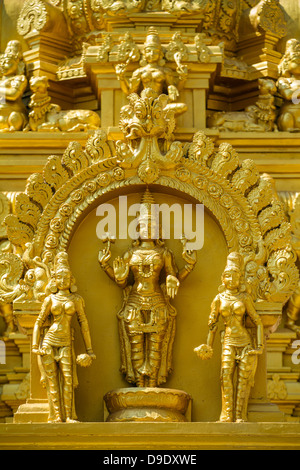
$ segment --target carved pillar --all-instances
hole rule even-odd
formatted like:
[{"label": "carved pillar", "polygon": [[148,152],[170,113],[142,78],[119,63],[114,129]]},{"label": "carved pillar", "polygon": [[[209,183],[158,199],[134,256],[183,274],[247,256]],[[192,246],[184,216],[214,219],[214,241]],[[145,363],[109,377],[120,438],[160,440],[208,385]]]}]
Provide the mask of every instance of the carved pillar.
[{"label": "carved pillar", "polygon": [[18,19],[17,28],[18,34],[24,37],[24,38],[30,49],[24,53],[24,56],[29,74],[38,75],[46,75],[49,79],[54,81],[56,78],[56,70],[58,62],[69,56],[72,50],[71,42],[66,21],[64,16],[60,9],[42,0],[31,0],[25,2]]},{"label": "carved pillar", "polygon": [[283,10],[278,1],[279,0],[261,0],[256,6],[251,9],[245,11],[242,16],[240,23],[240,38],[237,50],[238,54],[250,65],[261,63],[261,71],[267,76],[277,78],[277,67],[281,58],[281,54],[276,50],[276,46],[279,40],[285,36],[287,31],[287,26]]},{"label": "carved pillar", "polygon": [[30,343],[30,386],[29,397],[24,404],[21,404],[14,415],[14,423],[41,422],[47,422],[49,414],[49,408],[46,390],[41,386],[40,379],[41,375],[39,369],[36,355],[32,354],[31,350],[32,338],[32,331],[41,306],[40,302],[15,302],[14,307],[14,313],[21,327],[26,330]]},{"label": "carved pillar", "polygon": [[270,402],[268,397],[267,382],[267,358],[268,350],[266,342],[269,335],[272,330],[276,330],[277,325],[280,321],[282,313],[282,305],[280,304],[261,302],[256,303],[257,311],[260,315],[264,324],[265,344],[263,354],[258,358],[258,362],[254,385],[251,392],[248,409],[248,415],[249,421],[259,422],[266,421],[268,422],[273,421],[279,422],[284,420],[284,413],[280,410],[276,404]]}]

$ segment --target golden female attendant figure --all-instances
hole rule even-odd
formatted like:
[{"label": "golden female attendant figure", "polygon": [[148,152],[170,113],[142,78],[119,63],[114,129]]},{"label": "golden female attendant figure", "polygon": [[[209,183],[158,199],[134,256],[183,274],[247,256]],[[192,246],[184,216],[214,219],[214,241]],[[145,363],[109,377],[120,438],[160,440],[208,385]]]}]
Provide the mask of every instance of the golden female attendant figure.
[{"label": "golden female attendant figure", "polygon": [[[100,265],[111,279],[124,289],[124,305],[118,314],[122,364],[120,369],[126,376],[127,381],[135,384],[139,387],[156,387],[165,382],[171,370],[172,349],[175,333],[175,324],[176,310],[170,303],[177,293],[181,282],[192,270],[196,261],[196,253],[184,249],[183,256],[187,264],[178,274],[173,254],[160,240],[151,238],[150,230],[156,230],[158,226],[155,216],[151,210],[153,202],[152,195],[147,191],[143,198],[139,220],[139,230],[140,238],[136,244],[121,257],[115,258],[112,268],[108,263],[111,256],[109,249],[100,251],[99,256]],[[165,276],[165,281],[162,285],[161,276]],[[134,281],[130,282],[132,276]]]},{"label": "golden female attendant figure", "polygon": [[[222,340],[223,345],[222,356],[221,377],[222,399],[222,409],[220,421],[227,422],[240,422],[247,421],[247,411],[249,394],[252,386],[257,365],[257,356],[263,352],[263,324],[255,309],[252,299],[245,289],[243,282],[243,273],[244,265],[242,256],[235,252],[228,255],[227,264],[222,276],[222,285],[219,293],[215,298],[212,304],[209,320],[209,331],[207,343],[195,348],[195,352],[202,359],[210,359],[213,353],[212,348],[217,327],[217,323],[220,316],[222,317],[225,327]],[[247,314],[257,328],[257,345],[255,348],[253,339],[245,324]],[[235,369],[237,369],[237,379],[235,387],[234,377]]]},{"label": "golden female attendant figure", "polygon": [[22,57],[22,49],[19,41],[13,40],[8,43],[5,51],[0,60],[0,132],[10,132],[22,130],[27,122],[27,116],[26,109],[21,100],[27,86],[27,79],[24,73],[25,66]]},{"label": "golden female attendant figure", "polygon": [[[73,346],[73,334],[71,323],[73,316],[77,314],[87,354],[79,355],[76,360],[78,364],[86,367],[90,365],[95,356],[92,349],[89,327],[84,308],[84,303],[82,297],[76,293],[73,277],[69,268],[67,254],[64,252],[57,255],[54,268],[54,273],[50,289],[52,293],[45,298],[39,315],[34,326],[32,352],[41,356],[41,366],[47,382],[50,410],[50,421],[57,422],[74,422],[76,417],[73,399],[74,388],[77,384],[76,367]],[[47,327],[46,323],[51,315],[50,327],[46,329],[42,338],[41,329]]]},{"label": "golden female attendant figure", "polygon": [[155,29],[150,26],[144,45],[142,66],[133,72],[131,79],[128,81],[125,77],[127,63],[116,65],[117,76],[120,81],[121,87],[126,95],[133,93],[139,93],[146,88],[150,88],[156,92],[158,96],[164,93],[168,95],[170,103],[168,105],[169,108],[174,110],[175,115],[179,115],[183,113],[187,110],[187,105],[183,103],[175,103],[179,95],[179,91],[183,87],[187,77],[187,71],[181,64],[177,63],[177,78],[174,71],[164,65],[165,61],[163,57],[163,52],[159,36]]}]

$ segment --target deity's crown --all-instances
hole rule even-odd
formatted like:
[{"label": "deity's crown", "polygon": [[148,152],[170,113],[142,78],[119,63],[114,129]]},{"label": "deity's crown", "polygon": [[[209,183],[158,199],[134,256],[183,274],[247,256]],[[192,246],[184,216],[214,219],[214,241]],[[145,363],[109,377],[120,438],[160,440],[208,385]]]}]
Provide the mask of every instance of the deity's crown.
[{"label": "deity's crown", "polygon": [[154,46],[158,48],[162,47],[161,46],[161,44],[159,36],[157,31],[154,27],[150,27],[147,34],[145,44],[144,42],[144,47]]},{"label": "deity's crown", "polygon": [[149,221],[154,222],[157,220],[157,212],[154,198],[152,194],[149,190],[148,188],[147,188],[144,193],[141,200],[139,215],[138,219],[141,220]]},{"label": "deity's crown", "polygon": [[61,252],[59,253],[58,253],[55,259],[54,268],[55,272],[62,271],[70,271],[69,261],[68,260],[68,254],[65,252]]},{"label": "deity's crown", "polygon": [[234,269],[242,272],[244,268],[244,261],[243,257],[240,253],[236,252],[233,252],[228,255],[226,264],[225,271],[232,269]]}]

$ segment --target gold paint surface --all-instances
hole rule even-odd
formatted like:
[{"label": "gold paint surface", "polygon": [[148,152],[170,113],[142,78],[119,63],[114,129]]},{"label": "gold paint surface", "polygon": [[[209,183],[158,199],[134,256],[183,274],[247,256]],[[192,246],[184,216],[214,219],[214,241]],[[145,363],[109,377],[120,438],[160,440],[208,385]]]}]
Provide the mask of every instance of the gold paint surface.
[{"label": "gold paint surface", "polygon": [[[0,366],[0,447],[31,447],[32,432],[37,434],[37,447],[103,448],[156,446],[190,448],[298,448],[294,423],[299,423],[300,373],[295,345],[299,335],[298,209],[299,173],[299,84],[299,6],[297,1],[249,0],[227,3],[220,0],[164,1],[86,1],[3,0],[0,10],[0,192],[0,322],[1,340],[6,349],[7,364]],[[148,188],[157,203],[201,203],[205,204],[204,247],[196,254],[185,252],[181,241],[172,237],[161,247],[150,239],[134,248],[129,238],[103,244],[96,235],[98,205],[109,202],[118,211],[118,196],[127,195],[129,204],[140,202]],[[227,287],[216,295],[224,277],[224,267],[234,252],[243,258],[242,283],[234,293]],[[57,291],[54,259],[67,254],[69,283]],[[207,358],[218,315],[222,317],[225,339],[219,329],[210,361],[199,361],[193,349],[208,342],[201,350]],[[122,421],[124,441],[120,442],[115,423],[108,421]],[[61,438],[59,423],[62,419],[71,433]],[[131,275],[140,289],[125,284]],[[230,373],[236,367],[239,379],[237,386]],[[57,381],[55,373],[58,369],[65,380]],[[130,421],[139,421],[140,435]],[[137,432],[134,445],[130,440],[133,429]],[[166,278],[161,284],[156,280],[162,273]],[[171,266],[170,259],[175,260],[178,271]],[[229,309],[236,311],[229,320]],[[14,426],[21,426],[18,437]]]}]

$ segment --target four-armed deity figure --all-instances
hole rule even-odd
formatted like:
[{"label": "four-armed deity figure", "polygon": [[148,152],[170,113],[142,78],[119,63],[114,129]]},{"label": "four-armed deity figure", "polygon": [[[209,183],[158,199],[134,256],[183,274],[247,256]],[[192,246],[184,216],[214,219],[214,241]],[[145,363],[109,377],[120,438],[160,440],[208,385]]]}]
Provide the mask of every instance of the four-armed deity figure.
[{"label": "four-armed deity figure", "polygon": [[[127,381],[141,387],[156,387],[165,382],[168,375],[171,370],[172,348],[175,332],[175,324],[176,310],[170,303],[177,293],[181,282],[192,270],[196,261],[196,253],[187,250],[183,250],[183,257],[186,262],[185,266],[179,273],[176,266],[173,253],[163,244],[159,238],[155,238],[151,235],[159,230],[157,217],[153,209],[154,200],[148,189],[143,196],[139,218],[139,240],[121,257],[115,259],[112,267],[108,264],[111,254],[109,250],[100,251],[99,256],[100,265],[109,277],[115,281],[124,291],[124,304],[118,315],[122,363],[121,370],[126,376]],[[162,285],[161,275],[166,279]]]},{"label": "four-armed deity figure", "polygon": [[[208,326],[209,330],[207,344],[202,344],[194,350],[201,359],[210,359],[213,353],[212,347],[220,315],[225,325],[225,330],[222,340],[223,346],[221,372],[222,408],[220,421],[227,422],[240,422],[247,421],[247,411],[249,394],[252,386],[257,365],[257,356],[263,352],[263,325],[259,315],[256,311],[251,297],[246,291],[244,283],[244,264],[242,256],[238,253],[234,252],[228,255],[227,264],[222,276],[222,284],[217,295],[212,303]],[[257,329],[257,338],[255,342],[250,332],[245,325],[246,315],[248,315]],[[237,380],[235,386],[234,375],[237,368]]]},{"label": "four-armed deity figure", "polygon": [[7,45],[5,52],[0,58],[0,132],[9,132],[22,130],[27,122],[27,116],[26,109],[21,100],[27,86],[27,79],[24,73],[25,67],[22,56],[22,48],[20,42],[16,40],[12,40]]},{"label": "four-armed deity figure", "polygon": [[[84,308],[84,302],[81,296],[76,293],[75,281],[70,270],[66,252],[58,254],[55,260],[54,272],[49,286],[51,293],[44,300],[33,330],[32,347],[32,352],[41,357],[41,367],[42,375],[45,379],[49,398],[50,412],[49,422],[71,422],[75,421],[76,415],[74,405],[74,389],[77,384],[76,363],[85,367],[89,366],[95,357],[92,348],[88,322]],[[86,349],[86,354],[79,355],[75,360],[73,344],[73,330],[71,326],[72,319],[75,314],[77,315]],[[50,326],[48,324],[51,315]]]},{"label": "four-armed deity figure", "polygon": [[125,78],[126,64],[119,64],[116,68],[117,77],[120,81],[121,87],[126,95],[133,93],[139,93],[146,88],[151,88],[158,96],[164,93],[168,95],[170,103],[168,105],[169,109],[173,110],[175,115],[179,115],[183,113],[188,109],[186,103],[177,103],[176,101],[179,95],[179,91],[183,87],[187,77],[187,72],[184,67],[179,65],[177,69],[177,74],[171,69],[165,66],[165,61],[163,57],[163,51],[158,33],[154,28],[149,28],[143,51],[143,59],[139,68],[133,72],[132,77],[128,80]]}]

